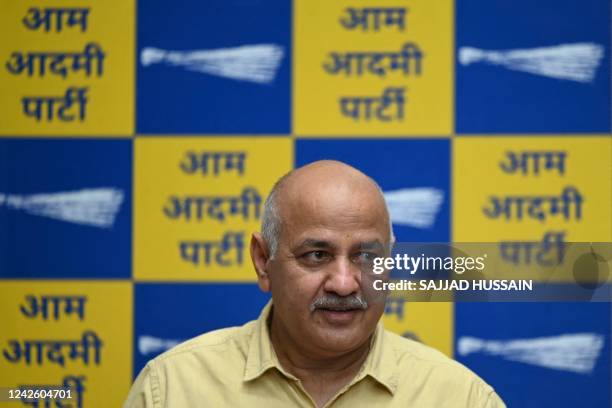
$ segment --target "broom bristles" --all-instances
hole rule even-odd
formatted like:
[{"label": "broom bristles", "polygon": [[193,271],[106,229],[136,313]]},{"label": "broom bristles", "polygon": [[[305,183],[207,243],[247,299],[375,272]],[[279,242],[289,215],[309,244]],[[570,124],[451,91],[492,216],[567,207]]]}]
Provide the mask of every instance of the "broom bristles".
[{"label": "broom bristles", "polygon": [[192,71],[205,73],[238,80],[248,81],[265,84],[273,82],[284,55],[283,47],[273,44],[258,44],[211,50],[177,51],[172,51],[149,47],[144,48],[141,52],[141,63],[145,66],[158,63],[163,63],[173,66],[180,66]]},{"label": "broom bristles", "polygon": [[12,195],[0,194],[1,198],[0,203],[14,210],[22,210],[29,214],[46,217],[58,220],[78,224],[106,228],[112,227],[124,198],[122,190],[112,188],[94,188],[68,192],[47,193],[28,195]]},{"label": "broom bristles", "polygon": [[594,43],[576,43],[547,47],[541,47],[529,49],[518,49],[501,51],[493,50],[483,50],[471,47],[461,47],[459,51],[459,62],[463,65],[469,65],[476,62],[484,62],[496,65],[500,65],[512,70],[521,71],[552,78],[570,80],[584,83],[593,82],[600,63],[604,55],[604,47]]},{"label": "broom bristles", "polygon": [[589,373],[593,371],[604,344],[604,336],[594,333],[576,333],[556,336],[511,340],[507,341],[487,340],[466,336],[459,339],[457,348],[460,355],[467,355],[479,352],[484,354],[501,356],[506,360],[526,363],[552,369],[581,373]]},{"label": "broom bristles", "polygon": [[425,187],[423,188],[408,188],[384,192],[384,196],[388,206],[392,223],[398,225],[405,225],[420,228],[430,228],[435,222],[436,216],[444,199],[444,191],[433,188]]}]

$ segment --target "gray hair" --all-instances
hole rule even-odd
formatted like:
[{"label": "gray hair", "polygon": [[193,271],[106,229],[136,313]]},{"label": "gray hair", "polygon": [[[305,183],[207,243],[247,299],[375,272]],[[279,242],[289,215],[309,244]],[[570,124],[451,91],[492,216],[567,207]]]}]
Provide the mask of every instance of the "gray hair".
[{"label": "gray hair", "polygon": [[[268,247],[269,255],[269,259],[274,259],[278,249],[281,230],[281,220],[279,210],[278,195],[283,182],[293,173],[293,169],[276,182],[264,203],[261,228],[261,234]],[[377,188],[383,198],[389,219],[389,251],[395,242],[395,238],[388,208],[383,191],[376,181],[366,175]]]}]

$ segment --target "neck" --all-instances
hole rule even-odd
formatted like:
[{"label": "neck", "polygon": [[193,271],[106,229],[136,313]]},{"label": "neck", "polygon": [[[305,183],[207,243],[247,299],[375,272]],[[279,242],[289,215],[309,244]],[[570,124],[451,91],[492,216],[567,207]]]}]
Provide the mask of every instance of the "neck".
[{"label": "neck", "polygon": [[305,347],[290,336],[288,332],[279,321],[272,316],[270,327],[270,335],[271,341],[280,363],[284,369],[295,376],[303,382],[306,388],[308,383],[333,384],[343,383],[342,386],[349,382],[358,372],[369,353],[371,337],[355,349],[344,352],[334,353],[324,349],[318,350],[310,345]]}]

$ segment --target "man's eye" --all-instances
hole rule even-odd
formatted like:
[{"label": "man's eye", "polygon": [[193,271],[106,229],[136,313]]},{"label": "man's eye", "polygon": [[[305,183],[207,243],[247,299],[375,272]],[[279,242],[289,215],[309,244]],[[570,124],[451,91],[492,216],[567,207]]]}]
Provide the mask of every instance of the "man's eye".
[{"label": "man's eye", "polygon": [[302,257],[302,258],[308,262],[321,262],[326,260],[329,258],[329,254],[327,252],[323,251],[313,251],[305,253]]},{"label": "man's eye", "polygon": [[359,252],[356,256],[356,261],[360,263],[372,263],[373,261],[377,256],[376,254],[368,252]]}]

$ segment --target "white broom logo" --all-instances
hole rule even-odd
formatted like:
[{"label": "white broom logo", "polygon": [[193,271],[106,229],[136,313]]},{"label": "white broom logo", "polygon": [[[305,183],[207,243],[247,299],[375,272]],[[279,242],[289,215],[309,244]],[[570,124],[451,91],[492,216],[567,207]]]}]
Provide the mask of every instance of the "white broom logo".
[{"label": "white broom logo", "polygon": [[555,336],[504,341],[486,340],[472,337],[460,337],[457,348],[459,355],[464,356],[475,353],[481,353],[494,356],[500,356],[506,360],[524,363],[561,371],[567,371],[582,374],[588,374],[593,371],[604,344],[604,336],[594,333],[577,333]]},{"label": "white broom logo", "polygon": [[179,344],[180,340],[158,338],[156,337],[146,335],[142,335],[138,337],[138,350],[141,355],[147,355],[153,353],[157,353],[165,351]]},{"label": "white broom logo", "polygon": [[30,214],[82,225],[104,228],[109,228],[113,226],[117,214],[125,196],[121,190],[113,188],[91,188],[74,191],[26,195],[4,194],[0,193],[0,207],[4,206],[10,209],[24,211]]},{"label": "white broom logo", "polygon": [[404,225],[423,229],[432,227],[435,221],[441,205],[444,200],[444,192],[438,189],[427,187],[422,188],[408,188],[384,192],[384,196],[389,210],[392,223],[396,225]]},{"label": "white broom logo", "polygon": [[593,82],[599,65],[604,55],[604,47],[594,43],[576,43],[572,44],[563,44],[555,46],[526,49],[498,50],[486,50],[470,47],[460,47],[458,58],[460,63],[466,66],[477,62],[481,62],[503,66],[509,69],[557,79],[588,83]]},{"label": "white broom logo", "polygon": [[243,81],[248,81],[263,84],[269,84],[273,82],[284,55],[283,47],[273,44],[257,44],[255,45],[247,45],[231,48],[226,48],[211,50],[173,51],[150,47],[143,48],[140,55],[140,62],[145,67],[154,64],[163,64],[182,67],[188,70]]}]

